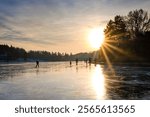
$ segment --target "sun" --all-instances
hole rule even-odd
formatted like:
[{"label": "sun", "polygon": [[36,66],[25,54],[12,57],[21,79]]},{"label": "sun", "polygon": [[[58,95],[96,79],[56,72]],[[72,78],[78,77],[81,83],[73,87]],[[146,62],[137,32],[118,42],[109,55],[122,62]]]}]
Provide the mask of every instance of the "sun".
[{"label": "sun", "polygon": [[104,39],[104,32],[102,27],[98,27],[93,29],[90,31],[90,32],[88,37],[90,45],[93,47],[91,48],[98,49],[102,46]]}]

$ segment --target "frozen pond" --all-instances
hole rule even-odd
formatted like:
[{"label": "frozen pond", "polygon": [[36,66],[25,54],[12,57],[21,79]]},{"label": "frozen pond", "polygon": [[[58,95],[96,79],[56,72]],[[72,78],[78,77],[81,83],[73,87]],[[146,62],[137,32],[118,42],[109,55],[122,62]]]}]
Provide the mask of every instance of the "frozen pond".
[{"label": "frozen pond", "polygon": [[123,99],[150,99],[150,67],[146,67],[123,65],[113,65],[111,68],[106,65],[94,65],[88,66],[83,62],[79,62],[77,67],[74,62],[71,67],[68,62],[40,62],[40,67],[35,69],[35,63],[30,63],[6,64],[0,64],[0,99],[2,100],[13,99],[18,100],[22,99],[29,100],[35,100],[40,99],[44,100],[67,99],[71,100],[78,99],[76,100],[83,99]]}]

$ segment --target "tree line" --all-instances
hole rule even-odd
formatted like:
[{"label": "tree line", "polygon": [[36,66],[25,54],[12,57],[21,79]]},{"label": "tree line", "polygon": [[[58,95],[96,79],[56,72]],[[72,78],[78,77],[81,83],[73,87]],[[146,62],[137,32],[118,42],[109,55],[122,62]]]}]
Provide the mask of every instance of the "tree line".
[{"label": "tree line", "polygon": [[104,28],[105,39],[103,44],[101,48],[100,49],[100,60],[103,61],[107,61],[106,56],[108,57],[110,61],[150,61],[150,51],[149,53],[150,47],[150,18],[148,12],[143,10],[144,9],[140,9],[138,10],[130,11],[127,16],[121,16],[119,15],[115,16],[113,20],[111,18],[107,24],[105,30]]},{"label": "tree line", "polygon": [[26,51],[25,49],[11,46],[5,45],[0,45],[0,61],[34,61],[38,60],[43,61],[68,61],[72,60],[72,61],[76,59],[77,57],[80,60],[84,60],[90,57],[92,57],[93,53],[94,52],[87,53],[87,52],[75,54],[69,53],[71,54],[65,53],[56,52],[40,51],[32,51],[34,50]]}]

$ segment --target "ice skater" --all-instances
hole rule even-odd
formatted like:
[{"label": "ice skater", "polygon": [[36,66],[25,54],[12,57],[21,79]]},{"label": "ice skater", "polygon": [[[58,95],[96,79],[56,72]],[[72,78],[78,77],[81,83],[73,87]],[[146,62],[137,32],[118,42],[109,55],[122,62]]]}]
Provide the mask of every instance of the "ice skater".
[{"label": "ice skater", "polygon": [[76,65],[78,65],[78,59],[76,59]]},{"label": "ice skater", "polygon": [[72,65],[72,61],[70,61],[70,68]]},{"label": "ice skater", "polygon": [[36,61],[36,68],[39,68],[39,61]]},{"label": "ice skater", "polygon": [[91,66],[91,62],[92,62],[91,58],[89,58],[89,66]]}]

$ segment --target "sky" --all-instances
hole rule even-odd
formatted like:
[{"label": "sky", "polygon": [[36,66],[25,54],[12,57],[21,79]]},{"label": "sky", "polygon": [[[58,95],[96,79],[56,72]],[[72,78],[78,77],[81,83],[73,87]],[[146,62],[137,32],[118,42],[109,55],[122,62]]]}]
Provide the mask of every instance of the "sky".
[{"label": "sky", "polygon": [[96,27],[100,27],[104,28],[109,20],[114,18],[115,15],[127,15],[129,11],[142,8],[144,10],[150,12],[150,0],[0,0],[0,44],[6,44],[15,46],[23,48],[28,51],[29,50],[43,50],[57,52],[77,53],[82,52],[89,52],[94,50],[90,45],[88,40],[88,36],[91,30]]}]

